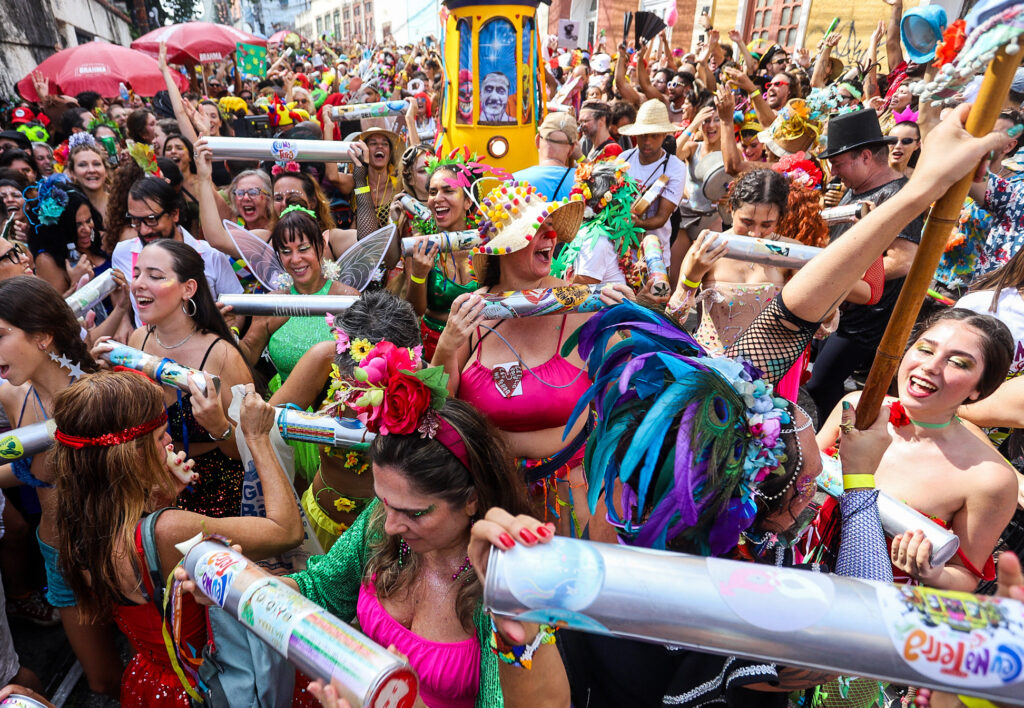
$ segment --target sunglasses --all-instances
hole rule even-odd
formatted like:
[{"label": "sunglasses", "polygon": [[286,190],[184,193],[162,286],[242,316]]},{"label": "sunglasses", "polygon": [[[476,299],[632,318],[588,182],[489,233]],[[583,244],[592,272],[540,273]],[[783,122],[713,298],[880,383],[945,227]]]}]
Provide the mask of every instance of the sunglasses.
[{"label": "sunglasses", "polygon": [[149,228],[154,228],[160,220],[167,212],[166,211],[162,211],[156,214],[153,214],[142,217],[135,216],[128,213],[125,214],[125,219],[133,229],[138,229],[141,224],[145,224]]},{"label": "sunglasses", "polygon": [[255,199],[261,195],[266,195],[267,191],[257,188],[249,188],[247,189],[235,189],[232,193],[236,199],[240,200],[246,196]]},{"label": "sunglasses", "polygon": [[917,141],[917,138],[911,137],[902,137],[898,139],[898,143],[894,143],[893,145],[897,144],[902,145],[909,145]]},{"label": "sunglasses", "polygon": [[773,81],[769,82],[765,85],[769,87],[787,86],[789,85],[789,81],[775,80]]},{"label": "sunglasses", "polygon": [[2,254],[0,254],[0,261],[6,259],[13,265],[19,265],[21,261],[27,254],[25,247],[16,242],[8,242],[12,246],[9,250]]}]

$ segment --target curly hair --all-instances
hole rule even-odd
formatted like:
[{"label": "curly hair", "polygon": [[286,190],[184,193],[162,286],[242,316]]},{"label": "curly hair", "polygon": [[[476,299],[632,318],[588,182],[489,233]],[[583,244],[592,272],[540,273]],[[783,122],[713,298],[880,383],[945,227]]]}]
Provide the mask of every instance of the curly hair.
[{"label": "curly hair", "polygon": [[794,239],[806,245],[824,248],[829,244],[829,228],[820,215],[822,210],[819,192],[808,188],[791,184],[786,207],[775,229],[776,233],[781,236]]},{"label": "curly hair", "polygon": [[90,151],[99,156],[105,172],[104,187],[109,190],[111,183],[110,171],[108,167],[108,155],[105,149],[99,144],[82,144],[76,146],[70,150],[67,162],[69,173],[73,173],[75,158],[83,152]]},{"label": "curly hair", "polygon": [[130,159],[121,163],[114,172],[109,193],[107,210],[104,221],[105,229],[103,240],[103,248],[108,253],[113,253],[114,248],[121,239],[122,234],[129,226],[126,219],[128,195],[132,185],[145,176],[145,172],[134,160]]}]

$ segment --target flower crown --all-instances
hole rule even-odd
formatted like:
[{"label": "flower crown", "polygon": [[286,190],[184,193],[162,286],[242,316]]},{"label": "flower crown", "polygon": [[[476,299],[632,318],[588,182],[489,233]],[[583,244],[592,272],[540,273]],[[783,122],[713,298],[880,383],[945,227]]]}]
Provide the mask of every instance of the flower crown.
[{"label": "flower crown", "polygon": [[97,128],[101,126],[105,126],[111,129],[120,140],[123,136],[120,126],[98,107],[94,109],[93,117],[90,121],[87,127],[88,132],[91,133]]},{"label": "flower crown", "polygon": [[272,176],[277,176],[284,173],[297,173],[301,172],[301,168],[298,162],[292,161],[276,161],[271,170]]},{"label": "flower crown", "polygon": [[138,166],[144,170],[146,174],[162,177],[162,175],[152,146],[139,142],[128,140],[127,142],[129,155],[133,158]]},{"label": "flower crown", "polygon": [[500,181],[506,181],[512,179],[512,175],[500,167],[493,167],[481,161],[477,154],[469,151],[468,147],[464,145],[461,150],[457,148],[452,150],[445,158],[439,148],[437,155],[427,159],[428,176],[432,176],[434,172],[443,167],[451,168],[457,175],[453,178],[446,179],[446,183],[453,188],[462,189],[475,206],[477,211],[483,211],[481,204],[473,193],[472,186],[486,175],[490,174]]},{"label": "flower crown", "polygon": [[811,189],[820,189],[823,179],[823,175],[821,171],[808,157],[804,150],[782,157],[776,163],[772,165],[772,169],[788,178],[794,184]]},{"label": "flower crown", "polygon": [[[629,163],[617,158],[600,162],[592,161],[583,162],[577,166],[575,176],[575,183],[570,193],[570,200],[575,196],[587,202],[585,218],[593,218],[597,212],[603,209],[612,202],[616,193],[624,187],[629,187],[632,192],[636,186],[635,181],[624,178],[630,167]],[[591,207],[590,202],[594,197],[590,184],[593,180],[594,168],[600,164],[612,164],[616,167],[614,175],[614,180],[607,191],[599,198],[596,207],[596,211]]]},{"label": "flower crown", "polygon": [[[60,173],[56,173],[31,185],[24,190],[23,194],[26,200],[24,211],[31,224],[35,226],[56,224],[66,208],[69,200],[68,190],[72,188],[72,183],[68,177]],[[35,197],[29,198],[28,193],[35,188]]]},{"label": "flower crown", "polygon": [[93,147],[97,147],[97,141],[91,133],[87,132],[80,132],[71,135],[68,139],[68,148],[69,152],[74,149],[82,145]]},{"label": "flower crown", "polygon": [[347,406],[354,411],[370,432],[385,434],[410,434],[417,431],[426,437],[433,437],[438,424],[431,412],[442,407],[447,397],[447,376],[441,367],[421,368],[421,347],[411,348],[397,346],[385,340],[373,344],[362,338],[351,340],[345,331],[335,325],[333,315],[328,314],[326,318],[329,327],[334,330],[339,354],[348,353],[357,365],[351,378],[342,376],[336,364],[332,368],[327,411],[333,415],[339,415]]}]

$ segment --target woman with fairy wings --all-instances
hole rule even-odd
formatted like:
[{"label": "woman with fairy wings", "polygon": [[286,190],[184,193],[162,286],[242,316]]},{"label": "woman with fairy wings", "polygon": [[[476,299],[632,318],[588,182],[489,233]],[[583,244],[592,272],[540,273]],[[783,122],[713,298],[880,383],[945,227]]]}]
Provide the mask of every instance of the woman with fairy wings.
[{"label": "woman with fairy wings", "polygon": [[[770,388],[788,369],[814,333],[913,214],[920,213],[999,142],[997,134],[975,139],[962,128],[970,107],[961,106],[930,135],[919,169],[904,189],[858,223],[793,278],[722,358],[706,358],[692,340],[662,319],[628,304],[598,316],[579,333],[580,350],[589,357],[596,384],[582,403],[597,397],[604,402],[596,433],[588,442],[590,500],[604,499],[621,543],[714,555],[731,555],[757,562],[793,562],[787,546],[804,520],[821,464],[808,417],[793,405],[771,398]],[[509,669],[502,674],[506,705],[557,706],[576,705],[700,705],[716,699],[730,705],[786,705],[786,692],[815,686],[832,678],[825,673],[684,651],[669,651],[662,646],[563,631],[555,647],[541,646],[533,656],[533,670]],[[866,475],[840,499],[843,534],[835,572],[878,580],[892,579],[870,479],[888,443],[885,409],[868,431],[853,430],[854,410],[844,410],[841,453],[845,474]],[[507,549],[516,543],[529,547],[544,540],[541,521],[492,508],[474,528],[469,552],[478,574],[485,575],[489,548]],[[496,629],[495,646],[513,656],[536,635],[538,628],[502,620]],[[654,476],[641,486],[637,464],[651,445],[656,455]],[[620,330],[631,330],[630,341],[617,343],[605,357],[604,344]],[[639,387],[637,381],[662,381],[662,387]],[[674,475],[677,462],[684,477],[665,481],[662,475]],[[637,492],[647,492],[647,504],[637,507]],[[625,375],[614,365],[628,362],[633,369]],[[683,400],[663,398],[667,390]],[[627,395],[620,398],[619,377]],[[663,356],[636,358],[657,351]]]}]

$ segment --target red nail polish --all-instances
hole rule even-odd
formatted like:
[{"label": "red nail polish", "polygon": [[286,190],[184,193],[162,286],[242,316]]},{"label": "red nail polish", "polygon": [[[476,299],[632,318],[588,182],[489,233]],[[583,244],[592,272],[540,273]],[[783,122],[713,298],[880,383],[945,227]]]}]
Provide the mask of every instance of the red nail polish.
[{"label": "red nail polish", "polygon": [[500,543],[504,546],[506,550],[514,546],[515,542],[511,535],[507,533],[502,533],[499,539]]},{"label": "red nail polish", "polygon": [[542,526],[537,529],[537,534],[542,538],[546,538],[550,537],[552,533],[550,529],[549,530],[546,526]]},{"label": "red nail polish", "polygon": [[535,535],[527,529],[522,529],[519,534],[521,538],[525,543],[530,544],[534,543],[538,540]]}]

